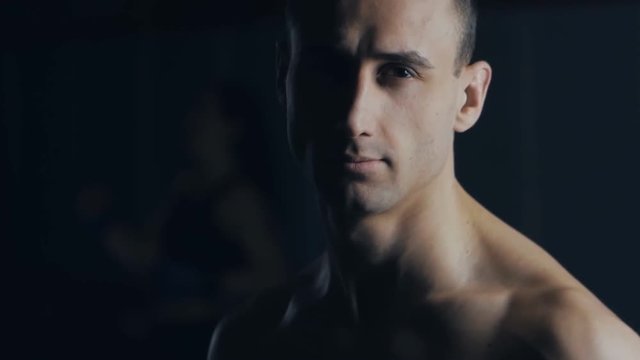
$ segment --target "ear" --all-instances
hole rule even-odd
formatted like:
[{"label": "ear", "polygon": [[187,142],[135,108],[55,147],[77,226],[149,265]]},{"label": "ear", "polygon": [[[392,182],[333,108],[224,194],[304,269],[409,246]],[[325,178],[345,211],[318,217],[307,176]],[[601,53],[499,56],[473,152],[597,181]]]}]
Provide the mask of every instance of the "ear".
[{"label": "ear", "polygon": [[286,80],[289,64],[289,47],[286,41],[281,40],[276,42],[276,89],[279,102],[283,105],[286,105]]},{"label": "ear", "polygon": [[491,66],[486,61],[479,61],[465,67],[460,75],[462,88],[459,108],[454,126],[455,132],[462,132],[466,131],[474,125],[480,117],[491,80],[492,74]]}]

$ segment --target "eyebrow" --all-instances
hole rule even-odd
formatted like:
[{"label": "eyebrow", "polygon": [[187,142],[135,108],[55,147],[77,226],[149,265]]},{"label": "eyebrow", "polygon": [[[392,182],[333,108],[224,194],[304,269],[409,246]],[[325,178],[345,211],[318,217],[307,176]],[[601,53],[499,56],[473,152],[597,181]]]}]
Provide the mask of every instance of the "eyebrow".
[{"label": "eyebrow", "polygon": [[434,68],[433,64],[425,57],[416,51],[407,51],[405,52],[397,52],[393,53],[379,52],[374,52],[368,56],[375,59],[381,60],[404,63],[415,66],[430,69]]}]

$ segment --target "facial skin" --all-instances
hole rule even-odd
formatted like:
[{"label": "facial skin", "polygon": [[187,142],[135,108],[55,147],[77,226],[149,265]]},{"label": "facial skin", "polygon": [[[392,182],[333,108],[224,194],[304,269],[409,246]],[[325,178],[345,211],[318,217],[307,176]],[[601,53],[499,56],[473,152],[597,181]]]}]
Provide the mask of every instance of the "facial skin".
[{"label": "facial skin", "polygon": [[281,70],[281,81],[286,100],[291,144],[297,156],[309,167],[321,197],[335,217],[349,221],[410,211],[415,200],[429,197],[440,175],[453,177],[452,156],[454,132],[467,130],[478,119],[492,72],[488,64],[481,62],[466,66],[459,73],[455,67],[459,41],[459,17],[451,0],[387,0],[353,1],[334,1],[329,14],[336,21],[317,21],[312,18],[303,18],[291,33],[290,56]]}]

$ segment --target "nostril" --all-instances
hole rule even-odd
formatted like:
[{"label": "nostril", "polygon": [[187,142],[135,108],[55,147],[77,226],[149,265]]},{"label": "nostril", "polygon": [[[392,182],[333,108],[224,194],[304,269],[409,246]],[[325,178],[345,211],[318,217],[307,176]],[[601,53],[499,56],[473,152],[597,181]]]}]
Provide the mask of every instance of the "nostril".
[{"label": "nostril", "polygon": [[360,137],[366,137],[371,136],[370,132],[356,124],[350,121],[344,121],[342,122],[337,122],[335,128],[334,134],[336,138],[347,140],[351,140]]}]

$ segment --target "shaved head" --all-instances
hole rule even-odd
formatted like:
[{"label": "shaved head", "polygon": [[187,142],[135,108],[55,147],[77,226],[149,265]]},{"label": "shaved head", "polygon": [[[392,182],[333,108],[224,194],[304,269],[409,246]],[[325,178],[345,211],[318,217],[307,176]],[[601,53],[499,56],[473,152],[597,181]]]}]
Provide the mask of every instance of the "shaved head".
[{"label": "shaved head", "polygon": [[[477,15],[477,10],[475,0],[451,0],[458,16],[458,50],[455,62],[456,73],[458,73],[462,67],[470,63],[474,53],[476,37]],[[324,15],[322,11],[318,12],[317,5],[314,0],[287,0],[286,18],[289,30],[293,30],[299,26],[301,20],[310,15],[316,17]],[[328,0],[322,0],[323,3]]]}]

